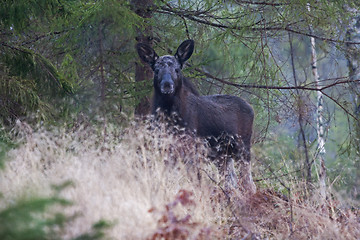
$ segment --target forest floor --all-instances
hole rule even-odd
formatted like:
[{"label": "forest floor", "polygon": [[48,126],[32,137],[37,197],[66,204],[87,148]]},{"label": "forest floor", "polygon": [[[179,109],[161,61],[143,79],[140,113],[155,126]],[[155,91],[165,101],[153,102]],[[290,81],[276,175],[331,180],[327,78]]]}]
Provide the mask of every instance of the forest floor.
[{"label": "forest floor", "polygon": [[298,186],[290,185],[293,191],[286,196],[269,187],[265,188],[259,185],[256,194],[249,196],[237,191],[223,191],[223,178],[214,165],[207,160],[205,147],[202,143],[183,134],[173,134],[167,130],[166,126],[161,125],[154,129],[147,124],[137,122],[121,130],[111,126],[99,129],[83,124],[72,129],[58,128],[34,130],[25,123],[18,123],[14,135],[19,143],[17,147],[9,151],[4,170],[0,170],[0,189],[3,197],[0,203],[0,209],[4,209],[20,199],[30,198],[34,196],[53,196],[53,185],[60,185],[70,180],[72,184],[61,191],[61,197],[72,201],[73,205],[56,210],[75,217],[64,228],[62,235],[63,239],[71,239],[90,229],[93,224],[102,219],[112,223],[106,234],[112,239],[357,239],[360,235],[360,211],[340,201],[335,192],[325,204],[319,204],[315,193],[305,198]]}]

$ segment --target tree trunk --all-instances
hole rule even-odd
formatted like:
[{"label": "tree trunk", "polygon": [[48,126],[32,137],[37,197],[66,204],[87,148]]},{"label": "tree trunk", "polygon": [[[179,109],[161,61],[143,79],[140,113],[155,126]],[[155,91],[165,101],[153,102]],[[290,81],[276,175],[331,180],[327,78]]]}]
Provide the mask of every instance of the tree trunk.
[{"label": "tree trunk", "polygon": [[[303,115],[302,104],[303,104],[301,100],[303,98],[302,94],[299,89],[296,89],[297,100],[298,116],[298,120],[300,131],[300,137],[302,142],[305,160],[304,170],[305,168],[306,170],[306,184],[307,190],[311,189],[312,174],[311,173],[312,163],[309,158],[308,148],[307,143],[305,132],[304,119]],[[295,86],[298,86],[298,83],[296,71],[294,59],[294,56],[293,41],[291,33],[289,31],[288,35],[289,39],[290,51],[291,62],[292,70],[294,81]]]},{"label": "tree trunk", "polygon": [[[354,82],[349,85],[353,107],[354,114],[357,119],[354,119],[354,124],[353,129],[354,134],[352,140],[356,151],[355,164],[354,164],[356,171],[356,181],[354,185],[354,195],[359,198],[360,194],[360,82]],[[350,80],[360,80],[360,46],[353,44],[347,44],[347,57],[349,72],[349,76]],[[353,42],[360,42],[360,15],[351,22],[348,28],[347,33],[347,40]]]},{"label": "tree trunk", "polygon": [[[99,41],[99,57],[100,65],[99,63],[100,79],[100,102],[101,102],[99,106],[100,106],[101,109],[104,105],[105,107],[106,91],[106,81],[105,77],[104,58],[103,39],[103,25],[101,22],[98,27]],[[103,114],[105,114],[104,111]]]},{"label": "tree trunk", "polygon": [[[323,95],[321,91],[317,91],[317,104],[316,119],[317,127],[318,153],[318,172],[319,184],[320,196],[322,203],[320,204],[324,204],[326,200],[326,177],[325,154],[325,144],[324,133],[323,110]],[[316,84],[316,88],[320,89],[321,85],[317,66],[317,56],[315,38],[311,37],[310,39],[311,43],[311,63],[312,71]],[[313,33],[312,25],[309,26],[311,34]],[[310,5],[308,6],[308,11],[311,12]]]},{"label": "tree trunk", "polygon": [[[151,68],[145,63],[141,63],[140,59],[136,62],[135,71],[135,79],[136,85],[138,92],[141,92],[147,85],[145,81],[148,81],[152,79],[153,75]],[[132,0],[131,4],[135,13],[144,19],[145,25],[147,22],[152,16],[151,8],[153,4],[153,0]],[[147,44],[151,46],[152,44],[152,30],[151,26],[147,25],[144,29],[137,29],[137,34],[136,41]],[[141,96],[140,100],[138,104],[135,108],[135,115],[142,116],[149,114],[150,110],[150,102],[149,97],[145,96]]]},{"label": "tree trunk", "polygon": [[[325,153],[325,145],[324,132],[323,109],[323,95],[321,91],[317,91],[317,106],[316,117],[317,129],[318,149],[319,153],[318,154],[318,167],[319,165],[318,173],[320,189],[320,195],[322,200],[325,201],[326,199],[326,178]],[[316,51],[315,38],[311,37],[311,43],[312,61],[311,65],[314,78],[316,82],[316,87],[318,88],[322,87],[320,85],[319,76],[317,68],[317,56]]]}]

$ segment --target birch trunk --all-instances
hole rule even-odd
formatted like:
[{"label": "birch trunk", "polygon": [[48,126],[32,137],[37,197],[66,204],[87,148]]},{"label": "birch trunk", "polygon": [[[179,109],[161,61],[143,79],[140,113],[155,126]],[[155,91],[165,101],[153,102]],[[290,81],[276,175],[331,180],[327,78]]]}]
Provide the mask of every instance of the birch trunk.
[{"label": "birch trunk", "polygon": [[[326,200],[326,177],[325,154],[325,143],[324,132],[323,109],[323,95],[321,91],[317,91],[317,105],[316,118],[317,128],[318,150],[318,167],[317,169],[319,181],[319,185],[320,197],[323,205]],[[321,85],[317,65],[317,60],[316,43],[314,37],[310,37],[311,45],[311,64],[313,76],[316,84],[316,88],[320,89]],[[310,24],[310,33],[313,34],[313,29]],[[308,11],[311,12],[310,5],[308,6]]]}]

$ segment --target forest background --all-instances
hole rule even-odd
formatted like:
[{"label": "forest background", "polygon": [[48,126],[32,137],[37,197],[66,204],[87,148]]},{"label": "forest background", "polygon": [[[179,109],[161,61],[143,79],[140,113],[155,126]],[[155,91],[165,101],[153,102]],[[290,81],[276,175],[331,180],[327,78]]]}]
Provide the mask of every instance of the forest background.
[{"label": "forest background", "polygon": [[[49,0],[13,1],[4,0],[0,7],[0,162],[3,167],[8,152],[19,147],[13,137],[14,128],[18,122],[26,122],[31,128],[61,126],[72,130],[83,124],[93,124],[104,130],[114,125],[121,129],[128,127],[135,116],[148,114],[152,88],[152,74],[149,68],[140,62],[134,47],[137,42],[144,42],[152,45],[159,55],[172,54],[184,39],[195,39],[195,52],[183,71],[185,76],[190,77],[202,94],[229,94],[242,97],[252,105],[256,113],[253,142],[253,165],[256,165],[254,177],[259,187],[271,187],[276,191],[288,194],[288,187],[284,182],[300,181],[304,183],[301,187],[308,193],[320,187],[321,169],[326,171],[326,187],[334,189],[351,201],[360,199],[360,68],[359,64],[360,44],[360,9],[356,1],[295,0],[248,1],[244,0],[224,1],[162,1],[152,0],[114,1]],[[319,135],[319,113],[321,117],[324,133]],[[319,144],[319,138],[324,138],[325,154]],[[358,204],[346,203],[352,207],[358,208]],[[319,93],[323,102],[319,105]]]}]

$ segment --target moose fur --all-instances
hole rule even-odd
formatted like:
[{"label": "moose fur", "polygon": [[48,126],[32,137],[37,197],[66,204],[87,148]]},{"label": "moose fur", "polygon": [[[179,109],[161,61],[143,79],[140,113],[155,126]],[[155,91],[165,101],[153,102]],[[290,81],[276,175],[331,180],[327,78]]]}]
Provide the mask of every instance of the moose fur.
[{"label": "moose fur", "polygon": [[[149,64],[154,72],[153,87],[154,85],[154,94],[152,102],[152,112],[155,116],[159,110],[166,115],[176,114],[181,119],[180,124],[192,131],[195,131],[197,135],[208,139],[209,144],[217,155],[226,156],[226,168],[228,172],[228,178],[232,185],[237,186],[238,183],[233,165],[233,159],[240,162],[240,184],[244,190],[253,193],[257,190],[251,176],[250,161],[250,153],[252,130],[254,115],[252,107],[244,100],[238,97],[227,95],[220,95],[200,96],[198,92],[190,81],[184,77],[181,71],[185,63],[193,53],[194,47],[194,40],[185,40],[178,48],[174,56],[167,55],[159,57],[151,47],[145,44],[139,43],[135,46],[140,57],[145,63]],[[226,146],[221,149],[221,145]]]}]

